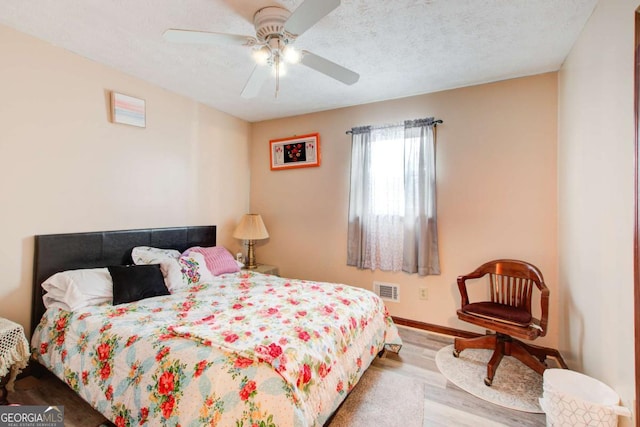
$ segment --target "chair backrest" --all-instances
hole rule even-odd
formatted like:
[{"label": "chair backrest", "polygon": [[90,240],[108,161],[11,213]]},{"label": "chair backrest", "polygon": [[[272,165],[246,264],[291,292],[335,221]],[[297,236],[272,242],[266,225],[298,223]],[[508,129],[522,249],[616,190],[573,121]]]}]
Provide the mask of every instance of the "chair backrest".
[{"label": "chair backrest", "polygon": [[534,286],[541,290],[541,327],[546,331],[549,290],[545,285],[543,275],[538,268],[533,265],[523,261],[506,259],[501,259],[488,262],[479,267],[472,273],[463,277],[467,279],[480,278],[489,274],[490,296],[492,302],[512,306],[525,310],[532,314],[532,297]]},{"label": "chair backrest", "polygon": [[539,283],[544,281],[538,271],[532,271],[533,266],[517,264],[512,262],[498,262],[489,267],[492,270],[488,272],[490,285],[491,301],[520,308],[531,312],[531,298],[533,291],[533,287]]}]

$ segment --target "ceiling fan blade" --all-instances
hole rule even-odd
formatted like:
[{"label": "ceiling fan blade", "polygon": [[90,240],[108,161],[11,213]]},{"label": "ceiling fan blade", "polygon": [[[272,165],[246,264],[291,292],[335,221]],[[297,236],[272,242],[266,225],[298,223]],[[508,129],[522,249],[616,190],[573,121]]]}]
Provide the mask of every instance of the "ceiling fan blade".
[{"label": "ceiling fan blade", "polygon": [[331,61],[307,51],[302,51],[303,56],[300,62],[306,66],[348,85],[352,85],[358,81],[360,76],[359,74]]},{"label": "ceiling fan blade", "polygon": [[271,67],[266,65],[257,65],[252,72],[240,96],[247,99],[256,97],[259,93],[264,83],[269,76],[271,71]]},{"label": "ceiling fan blade", "polygon": [[219,43],[228,43],[240,45],[251,45],[255,44],[256,40],[254,37],[243,35],[198,31],[174,29],[168,29],[163,33],[163,37],[170,42],[187,43],[200,43],[204,44]]},{"label": "ceiling fan blade", "polygon": [[284,24],[284,30],[289,33],[295,35],[300,35],[340,5],[340,0],[305,0],[290,16]]}]

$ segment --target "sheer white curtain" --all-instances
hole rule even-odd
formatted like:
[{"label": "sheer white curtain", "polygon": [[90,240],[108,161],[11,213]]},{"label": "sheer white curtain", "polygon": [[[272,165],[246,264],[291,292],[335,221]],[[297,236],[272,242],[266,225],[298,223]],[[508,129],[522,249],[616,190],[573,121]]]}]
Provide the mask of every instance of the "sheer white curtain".
[{"label": "sheer white curtain", "polygon": [[363,127],[352,129],[351,187],[350,196],[347,264],[363,269],[379,269],[387,271],[404,271],[421,275],[439,274],[435,196],[435,145],[432,118],[406,122],[402,125],[377,128]]}]

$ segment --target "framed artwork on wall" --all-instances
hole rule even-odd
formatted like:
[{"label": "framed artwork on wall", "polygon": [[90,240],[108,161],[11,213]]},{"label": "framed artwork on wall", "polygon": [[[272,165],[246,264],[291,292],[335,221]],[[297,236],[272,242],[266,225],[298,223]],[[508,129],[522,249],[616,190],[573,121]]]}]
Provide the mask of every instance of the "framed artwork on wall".
[{"label": "framed artwork on wall", "polygon": [[276,170],[309,167],[316,167],[320,166],[320,141],[318,133],[310,134],[279,139],[270,140],[270,162],[271,170]]},{"label": "framed artwork on wall", "polygon": [[115,92],[111,92],[111,115],[113,123],[117,123],[130,125],[144,128],[146,127],[146,123],[145,100]]}]

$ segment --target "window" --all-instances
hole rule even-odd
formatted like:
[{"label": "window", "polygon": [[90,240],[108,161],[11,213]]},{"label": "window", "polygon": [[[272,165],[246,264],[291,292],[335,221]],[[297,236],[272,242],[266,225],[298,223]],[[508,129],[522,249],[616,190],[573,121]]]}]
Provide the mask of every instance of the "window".
[{"label": "window", "polygon": [[436,122],[431,118],[406,122],[402,125],[377,128],[368,127],[354,128],[352,134],[351,183],[349,213],[348,264],[359,268],[378,269],[389,271],[404,271],[421,275],[439,274],[435,198],[435,145],[433,128]]},{"label": "window", "polygon": [[402,148],[402,135],[389,135],[389,132],[373,131],[371,135],[371,160],[370,167],[371,191],[372,213],[376,215],[393,215],[404,216],[404,156]]}]

